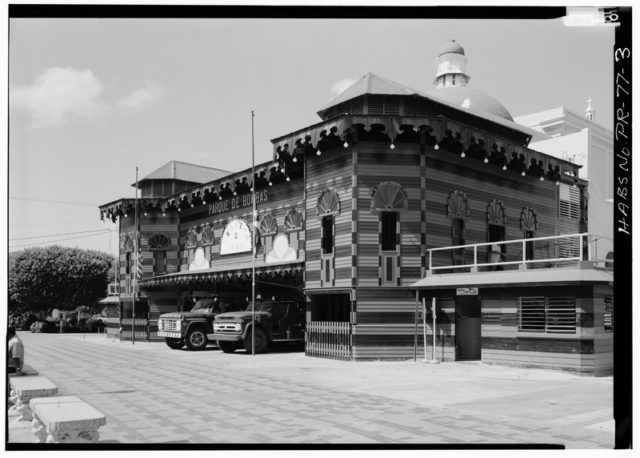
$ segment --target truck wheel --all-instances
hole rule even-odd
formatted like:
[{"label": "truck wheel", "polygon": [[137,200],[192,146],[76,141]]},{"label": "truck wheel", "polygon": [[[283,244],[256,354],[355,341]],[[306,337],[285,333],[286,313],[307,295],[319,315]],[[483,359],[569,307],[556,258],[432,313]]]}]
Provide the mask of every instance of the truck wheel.
[{"label": "truck wheel", "polygon": [[[258,328],[255,331],[255,354],[262,353],[266,350],[268,345],[268,341],[266,333],[262,329]],[[244,347],[247,352],[250,353],[252,352],[252,331],[247,334],[246,340],[244,340]]]},{"label": "truck wheel", "polygon": [[191,350],[202,350],[206,348],[208,341],[206,331],[199,327],[191,328],[187,333],[186,339],[186,343],[187,347]]},{"label": "truck wheel", "polygon": [[167,345],[168,346],[172,349],[178,349],[182,348],[185,344],[185,343],[184,339],[172,338],[165,338],[165,341]]},{"label": "truck wheel", "polygon": [[222,341],[218,341],[217,344],[220,349],[225,353],[233,353],[237,348],[237,344],[234,342]]}]

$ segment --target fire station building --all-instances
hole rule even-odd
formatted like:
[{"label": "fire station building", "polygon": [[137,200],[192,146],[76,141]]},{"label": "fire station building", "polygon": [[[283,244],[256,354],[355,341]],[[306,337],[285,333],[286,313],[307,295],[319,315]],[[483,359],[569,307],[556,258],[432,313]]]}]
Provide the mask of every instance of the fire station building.
[{"label": "fire station building", "polygon": [[[156,339],[158,315],[181,309],[188,294],[251,291],[254,242],[256,246],[256,290],[263,296],[306,302],[306,355],[349,360],[435,358],[441,361],[476,360],[492,363],[560,369],[597,375],[613,372],[613,262],[597,251],[588,233],[588,183],[578,177],[580,165],[527,148],[533,134],[529,128],[516,124],[507,109],[491,96],[469,87],[464,49],[452,40],[440,50],[434,88],[425,94],[369,72],[317,112],[321,121],[273,138],[273,160],[256,166],[254,177],[250,170],[231,172],[172,161],[139,181],[140,199],[125,198],[100,206],[101,217],[119,224],[120,338]],[[257,232],[252,240],[252,187],[257,205]],[[134,294],[137,270],[141,272],[138,295]],[[135,297],[136,321],[131,317]]]}]

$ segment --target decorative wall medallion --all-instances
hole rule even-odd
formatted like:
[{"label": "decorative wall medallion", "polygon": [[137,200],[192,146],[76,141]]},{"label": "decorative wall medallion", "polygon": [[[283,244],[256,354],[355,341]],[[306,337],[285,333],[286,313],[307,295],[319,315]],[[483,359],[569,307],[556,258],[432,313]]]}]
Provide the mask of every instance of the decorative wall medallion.
[{"label": "decorative wall medallion", "polygon": [[340,200],[335,190],[326,188],[320,194],[316,208],[318,216],[323,216],[331,214],[340,214]]},{"label": "decorative wall medallion", "polygon": [[408,207],[408,200],[406,191],[397,183],[393,182],[382,182],[375,187],[372,191],[371,206],[371,210],[382,211],[406,210]]},{"label": "decorative wall medallion", "polygon": [[538,228],[537,217],[536,211],[530,207],[523,207],[520,218],[520,226],[522,231],[529,231],[536,232]]},{"label": "decorative wall medallion", "polygon": [[284,223],[284,227],[285,233],[294,231],[301,230],[303,225],[303,218],[302,214],[299,210],[295,209],[290,209],[285,217]]},{"label": "decorative wall medallion", "polygon": [[260,232],[262,236],[266,236],[273,235],[277,233],[277,220],[270,213],[263,216],[260,222]]},{"label": "decorative wall medallion", "polygon": [[466,219],[470,213],[469,202],[467,198],[465,193],[457,190],[451,193],[448,199],[447,204],[447,216],[452,219],[458,218],[462,219]]},{"label": "decorative wall medallion", "polygon": [[488,203],[487,210],[487,223],[493,225],[506,226],[506,216],[504,207],[502,201],[496,200],[495,199]]}]

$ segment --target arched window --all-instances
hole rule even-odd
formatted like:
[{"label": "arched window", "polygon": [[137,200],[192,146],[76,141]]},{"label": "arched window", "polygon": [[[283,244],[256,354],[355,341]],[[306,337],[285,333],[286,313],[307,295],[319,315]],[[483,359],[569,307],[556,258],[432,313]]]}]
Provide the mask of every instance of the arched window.
[{"label": "arched window", "polygon": [[166,273],[166,252],[171,249],[170,239],[165,234],[156,234],[149,239],[149,248],[153,255],[153,271],[155,275]]}]

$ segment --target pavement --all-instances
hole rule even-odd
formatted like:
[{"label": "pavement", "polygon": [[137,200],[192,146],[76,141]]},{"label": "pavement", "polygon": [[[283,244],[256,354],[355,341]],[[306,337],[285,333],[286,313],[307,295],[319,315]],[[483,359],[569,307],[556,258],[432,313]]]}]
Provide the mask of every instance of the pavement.
[{"label": "pavement", "polygon": [[[57,385],[59,396],[76,395],[105,414],[108,422],[100,430],[99,448],[112,444],[210,444],[212,448],[242,444],[317,444],[474,445],[539,446],[551,444],[574,449],[612,449],[614,444],[613,399],[613,377],[587,377],[559,371],[507,367],[476,362],[449,362],[438,364],[409,361],[348,362],[306,357],[300,349],[283,347],[269,353],[253,356],[242,351],[227,355],[212,345],[203,351],[172,350],[159,342],[123,342],[98,334],[40,334],[18,332],[25,345],[25,362]],[[31,442],[30,425],[9,419],[8,444]]]}]

